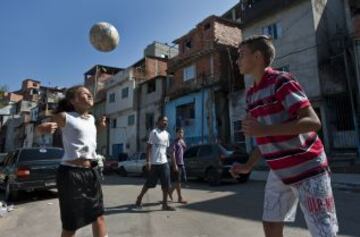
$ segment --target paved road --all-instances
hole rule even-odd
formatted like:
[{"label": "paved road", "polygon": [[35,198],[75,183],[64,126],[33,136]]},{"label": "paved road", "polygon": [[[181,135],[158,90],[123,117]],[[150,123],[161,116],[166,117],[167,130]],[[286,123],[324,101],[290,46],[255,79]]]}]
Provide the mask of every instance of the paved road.
[{"label": "paved road", "polygon": [[[185,206],[176,203],[170,204],[177,207],[177,212],[163,212],[159,203],[161,196],[160,187],[149,191],[144,198],[145,207],[140,210],[134,208],[133,203],[143,183],[143,179],[134,177],[124,178],[115,175],[106,177],[103,188],[105,198],[106,216],[110,237],[118,236],[131,237],[149,237],[153,236],[160,237],[231,237],[236,236],[257,237],[263,236],[261,221],[264,182],[258,181],[251,181],[243,185],[232,183],[228,183],[218,187],[209,187],[205,183],[197,181],[190,182],[184,192],[184,196],[191,202]],[[58,237],[60,232],[60,226],[58,202],[56,198],[56,192],[37,192],[22,195],[18,203],[15,203],[15,210],[0,220],[0,235],[6,237],[28,236],[45,237]],[[360,204],[360,193],[341,188],[343,189],[335,189],[335,198],[341,227],[340,236],[360,236]],[[291,236],[302,237],[309,236],[300,210],[299,209],[296,223],[286,227],[285,236]],[[91,236],[91,228],[86,227],[78,231],[77,237]]]}]

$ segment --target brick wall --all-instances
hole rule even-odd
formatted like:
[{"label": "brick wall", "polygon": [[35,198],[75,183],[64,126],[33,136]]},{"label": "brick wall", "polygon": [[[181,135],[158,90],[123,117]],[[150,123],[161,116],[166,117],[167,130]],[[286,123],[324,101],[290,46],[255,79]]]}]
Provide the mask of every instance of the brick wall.
[{"label": "brick wall", "polygon": [[[240,88],[244,88],[243,80],[239,80],[240,74],[236,66],[234,54],[236,54],[236,49],[231,48],[230,52],[233,60],[232,62],[233,64],[231,68],[230,63],[228,52],[226,49],[220,49],[209,55],[200,58],[187,65],[188,66],[195,64],[196,70],[196,78],[192,80],[184,81],[183,76],[185,66],[176,71],[172,80],[170,88],[168,90],[168,95],[171,96],[171,94],[183,92],[187,90],[194,90],[202,87],[203,84],[207,85],[216,83],[220,83],[226,88],[230,90],[236,90]],[[234,86],[234,89],[229,88]]]},{"label": "brick wall", "polygon": [[241,30],[236,26],[230,26],[222,24],[218,22],[216,22],[214,23],[215,33],[215,37],[218,44],[226,45],[234,47],[238,47],[238,46],[241,41],[242,36],[241,34]]},{"label": "brick wall", "polygon": [[166,60],[162,60],[154,58],[146,58],[145,63],[145,75],[146,79],[150,79],[155,77],[158,76],[166,76],[167,64]]},{"label": "brick wall", "polygon": [[22,89],[25,91],[29,89],[38,88],[36,89],[40,88],[40,84],[39,82],[28,79],[26,80],[24,80],[22,84]]},{"label": "brick wall", "polygon": [[9,101],[18,102],[24,98],[22,97],[24,96],[13,93],[9,93],[8,95],[8,99]]},{"label": "brick wall", "polygon": [[[179,55],[169,61],[169,73],[174,74],[168,92],[168,96],[175,94],[180,94],[187,90],[193,90],[201,87],[205,84],[212,84],[221,81],[226,81],[235,75],[232,69],[235,67],[231,67],[228,53],[232,54],[236,53],[236,49],[242,38],[241,31],[237,24],[230,23],[225,20],[218,18],[214,16],[210,16],[200,23],[192,30],[187,34],[174,41],[179,45]],[[184,69],[192,65],[195,65],[196,71],[196,78],[192,80],[184,81],[183,78]]]}]

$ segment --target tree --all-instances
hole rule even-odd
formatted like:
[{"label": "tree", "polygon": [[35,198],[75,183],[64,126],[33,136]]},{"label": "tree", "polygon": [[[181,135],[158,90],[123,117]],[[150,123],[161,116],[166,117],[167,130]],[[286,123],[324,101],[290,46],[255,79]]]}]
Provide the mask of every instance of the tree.
[{"label": "tree", "polygon": [[5,98],[5,94],[8,90],[7,86],[6,85],[2,85],[1,87],[0,85],[0,108],[4,107],[6,105]]}]

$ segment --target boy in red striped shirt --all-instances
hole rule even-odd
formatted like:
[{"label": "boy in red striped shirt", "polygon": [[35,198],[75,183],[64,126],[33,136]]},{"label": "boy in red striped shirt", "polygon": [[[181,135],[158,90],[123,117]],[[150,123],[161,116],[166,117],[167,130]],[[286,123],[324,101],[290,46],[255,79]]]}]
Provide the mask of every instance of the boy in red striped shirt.
[{"label": "boy in red striped shirt", "polygon": [[242,173],[249,173],[260,157],[264,157],[270,167],[270,171],[265,190],[263,221],[264,230],[266,237],[283,237],[284,222],[294,221],[298,203],[301,207],[309,230],[313,236],[329,237],[336,236],[338,229],[334,200],[332,192],[327,159],[322,142],[317,135],[317,131],[321,128],[321,123],[299,82],[295,80],[293,75],[275,70],[270,67],[275,55],[275,49],[269,37],[265,36],[254,36],[240,43],[238,63],[241,74],[253,76],[254,84],[247,92],[246,98],[247,108],[247,117],[242,122],[242,128],[245,135],[256,139],[257,146],[250,155],[249,161],[243,165],[235,163],[230,172],[235,175]]}]

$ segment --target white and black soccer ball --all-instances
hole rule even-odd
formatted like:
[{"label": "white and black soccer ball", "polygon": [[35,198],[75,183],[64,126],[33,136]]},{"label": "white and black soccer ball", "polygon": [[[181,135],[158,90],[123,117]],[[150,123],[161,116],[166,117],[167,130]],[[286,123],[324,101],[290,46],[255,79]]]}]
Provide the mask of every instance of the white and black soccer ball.
[{"label": "white and black soccer ball", "polygon": [[100,51],[105,52],[109,52],[113,50],[118,46],[120,38],[119,34],[116,28],[112,25],[106,22],[101,22],[94,24],[91,28],[89,34],[90,37],[90,41],[94,48],[95,48]]}]

